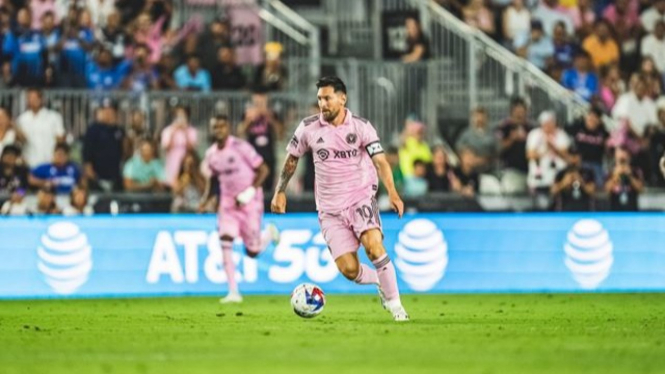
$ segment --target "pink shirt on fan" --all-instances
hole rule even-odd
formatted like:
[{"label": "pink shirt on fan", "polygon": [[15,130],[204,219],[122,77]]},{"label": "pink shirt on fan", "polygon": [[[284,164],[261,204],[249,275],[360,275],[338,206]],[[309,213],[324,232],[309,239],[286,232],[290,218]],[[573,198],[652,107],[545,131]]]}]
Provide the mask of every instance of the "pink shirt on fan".
[{"label": "pink shirt on fan", "polygon": [[170,185],[174,183],[179,173],[181,163],[185,156],[187,151],[187,147],[188,141],[195,148],[197,144],[197,130],[189,125],[185,130],[178,129],[174,124],[168,126],[163,130],[161,138],[161,145],[165,150],[170,143],[170,148],[165,155],[165,162],[166,182]]},{"label": "pink shirt on fan", "polygon": [[374,195],[378,187],[377,173],[370,156],[383,152],[376,131],[368,120],[354,115],[347,109],[343,125],[334,126],[326,122],[321,115],[316,115],[305,118],[299,125],[287,148],[287,152],[295,157],[302,157],[308,150],[312,152],[315,169],[315,193],[317,210],[328,213],[338,212]]},{"label": "pink shirt on fan", "polygon": [[[213,144],[206,152],[204,162],[206,167],[211,171],[212,175],[218,178],[220,189],[220,208],[234,206],[237,195],[252,185],[256,174],[256,170],[263,162],[262,158],[248,142],[230,135],[224,147],[220,149],[217,144]],[[256,201],[263,201],[263,193],[261,188],[258,188],[255,198]]]}]

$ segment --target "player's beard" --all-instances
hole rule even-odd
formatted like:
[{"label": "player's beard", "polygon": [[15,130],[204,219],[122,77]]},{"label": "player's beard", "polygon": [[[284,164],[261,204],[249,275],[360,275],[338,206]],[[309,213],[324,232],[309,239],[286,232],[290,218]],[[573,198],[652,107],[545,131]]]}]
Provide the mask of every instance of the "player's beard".
[{"label": "player's beard", "polygon": [[327,111],[322,111],[323,116],[326,122],[330,122],[336,118],[339,113],[339,110],[335,112],[331,111],[333,110],[329,110]]}]

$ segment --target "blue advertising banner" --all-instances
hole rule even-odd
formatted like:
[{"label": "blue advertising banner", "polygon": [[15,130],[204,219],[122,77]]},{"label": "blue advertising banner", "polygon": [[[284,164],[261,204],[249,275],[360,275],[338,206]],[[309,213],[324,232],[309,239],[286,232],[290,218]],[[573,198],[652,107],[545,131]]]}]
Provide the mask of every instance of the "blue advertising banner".
[{"label": "blue advertising banner", "polygon": [[[407,215],[401,220],[391,214],[383,217],[386,248],[396,267],[402,292],[494,292],[665,291],[665,214],[427,214]],[[216,229],[216,219],[211,215],[129,215],[82,218],[1,218],[0,226],[0,298],[138,296],[200,294],[223,294],[226,290],[226,281]],[[275,223],[283,233],[279,245],[269,247],[257,260],[245,257],[241,241],[235,247],[236,276],[242,293],[288,293],[300,282],[318,283],[327,293],[374,293],[374,287],[360,286],[346,280],[337,270],[321,234],[316,214],[288,214],[284,216],[266,216],[264,221]]]}]

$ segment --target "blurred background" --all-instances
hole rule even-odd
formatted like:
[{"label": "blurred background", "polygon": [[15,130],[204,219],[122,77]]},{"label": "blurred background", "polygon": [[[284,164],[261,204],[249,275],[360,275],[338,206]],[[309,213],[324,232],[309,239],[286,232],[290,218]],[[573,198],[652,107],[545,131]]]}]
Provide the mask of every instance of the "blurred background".
[{"label": "blurred background", "polygon": [[[206,181],[200,158],[209,144],[209,117],[222,113],[230,118],[236,134],[251,142],[274,171],[263,188],[272,189],[292,133],[301,118],[317,112],[315,81],[323,75],[337,75],[347,83],[350,109],[376,126],[409,211],[430,212],[471,211],[664,211],[665,183],[659,162],[665,151],[665,99],[662,95],[665,64],[665,0],[382,0],[1,0],[0,5],[0,203],[2,215],[88,215],[99,213],[195,212]],[[314,211],[313,163],[305,157],[290,185],[289,211]]]}]

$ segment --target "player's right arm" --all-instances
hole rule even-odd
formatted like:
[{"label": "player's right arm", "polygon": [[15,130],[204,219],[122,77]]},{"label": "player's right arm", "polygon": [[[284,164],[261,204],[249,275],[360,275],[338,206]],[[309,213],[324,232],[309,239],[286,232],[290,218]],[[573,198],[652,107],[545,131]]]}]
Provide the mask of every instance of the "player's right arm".
[{"label": "player's right arm", "polygon": [[282,169],[274,196],[271,203],[271,211],[274,213],[282,214],[286,212],[286,195],[285,193],[288,183],[296,170],[299,158],[292,155],[288,154]]},{"label": "player's right arm", "polygon": [[278,182],[271,204],[271,211],[274,213],[282,214],[286,212],[286,188],[297,167],[299,158],[306,153],[309,149],[305,132],[306,123],[301,122],[294,134],[287,148],[287,156],[281,171]]}]

